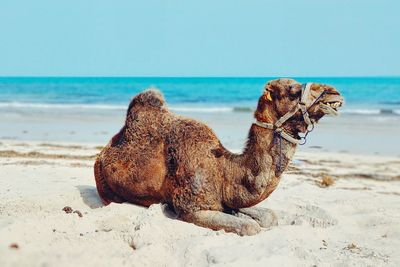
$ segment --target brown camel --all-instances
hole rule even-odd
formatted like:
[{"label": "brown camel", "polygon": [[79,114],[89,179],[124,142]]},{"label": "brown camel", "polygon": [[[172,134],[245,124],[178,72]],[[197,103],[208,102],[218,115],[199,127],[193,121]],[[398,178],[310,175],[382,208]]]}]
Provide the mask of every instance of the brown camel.
[{"label": "brown camel", "polygon": [[242,235],[256,234],[261,228],[276,224],[276,218],[271,210],[252,207],[267,198],[276,188],[284,171],[293,155],[297,145],[301,139],[298,133],[306,133],[321,118],[326,114],[336,114],[338,107],[342,105],[343,99],[333,87],[327,85],[312,83],[303,85],[291,79],[279,79],[268,82],[262,95],[259,99],[257,108],[254,114],[255,120],[249,131],[247,143],[242,154],[234,154],[225,149],[212,130],[206,125],[195,120],[182,117],[170,112],[161,93],[156,90],[144,91],[133,98],[128,109],[125,124],[102,151],[98,157],[94,166],[97,189],[104,204],[128,202],[146,206],[156,203],[166,203],[176,212],[180,219],[216,230],[222,229]]}]

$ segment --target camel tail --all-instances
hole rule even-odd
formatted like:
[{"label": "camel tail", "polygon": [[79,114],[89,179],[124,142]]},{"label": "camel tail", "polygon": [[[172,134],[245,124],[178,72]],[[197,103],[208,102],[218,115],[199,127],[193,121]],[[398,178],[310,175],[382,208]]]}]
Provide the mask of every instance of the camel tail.
[{"label": "camel tail", "polygon": [[115,194],[109,186],[104,178],[101,166],[101,162],[99,158],[97,158],[95,163],[94,166],[94,172],[97,190],[100,197],[104,205],[108,205],[112,202],[120,203],[124,202],[124,200]]}]

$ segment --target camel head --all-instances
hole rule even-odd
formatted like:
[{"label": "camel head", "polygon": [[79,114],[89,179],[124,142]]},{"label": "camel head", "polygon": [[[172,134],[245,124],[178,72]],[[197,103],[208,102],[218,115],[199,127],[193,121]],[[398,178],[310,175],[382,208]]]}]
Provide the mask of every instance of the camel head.
[{"label": "camel head", "polygon": [[[305,133],[310,124],[314,124],[320,120],[324,115],[337,115],[339,107],[343,106],[344,99],[334,87],[328,85],[315,83],[306,84],[302,84],[292,79],[279,79],[271,81],[266,84],[263,94],[259,99],[258,106],[255,112],[255,118],[260,122],[272,124],[276,127],[276,123],[279,124],[279,120],[288,113],[295,113],[282,123],[281,128],[295,138],[299,139],[299,133]],[[308,113],[305,117],[302,113]]]}]

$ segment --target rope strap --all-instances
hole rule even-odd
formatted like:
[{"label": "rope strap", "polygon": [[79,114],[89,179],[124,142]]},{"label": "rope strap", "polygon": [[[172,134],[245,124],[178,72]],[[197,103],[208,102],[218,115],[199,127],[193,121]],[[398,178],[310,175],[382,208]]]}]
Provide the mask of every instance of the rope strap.
[{"label": "rope strap", "polygon": [[[288,112],[276,121],[275,124],[269,123],[261,122],[257,120],[254,123],[259,126],[264,128],[273,130],[283,138],[290,142],[294,144],[301,144],[301,139],[295,138],[286,132],[281,127],[285,122],[293,116],[300,110],[303,116],[304,121],[307,125],[307,129],[314,126],[310,118],[308,113],[308,109],[313,104],[309,105],[310,100],[311,87],[313,83],[307,83],[302,85],[302,93],[300,99],[297,105],[292,110]],[[320,95],[317,99],[318,99],[322,96]]]}]

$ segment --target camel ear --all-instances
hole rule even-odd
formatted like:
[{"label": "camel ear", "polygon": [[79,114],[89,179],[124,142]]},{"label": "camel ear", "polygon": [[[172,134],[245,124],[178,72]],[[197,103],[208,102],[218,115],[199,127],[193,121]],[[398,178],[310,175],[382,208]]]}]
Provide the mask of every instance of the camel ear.
[{"label": "camel ear", "polygon": [[265,85],[264,90],[263,97],[265,100],[266,101],[273,101],[273,99],[275,95],[275,90],[273,82],[269,82]]},{"label": "camel ear", "polygon": [[273,89],[272,82],[268,82],[265,86],[264,88],[264,92],[270,91],[268,92],[273,92]]},{"label": "camel ear", "polygon": [[271,94],[271,92],[266,90],[265,91],[263,95],[263,98],[267,101],[272,101],[273,100]]}]

